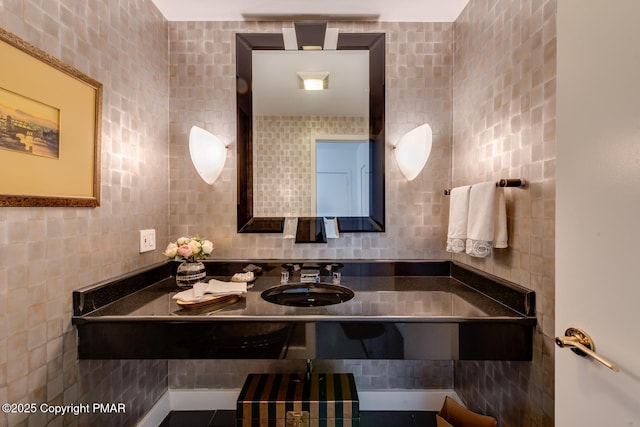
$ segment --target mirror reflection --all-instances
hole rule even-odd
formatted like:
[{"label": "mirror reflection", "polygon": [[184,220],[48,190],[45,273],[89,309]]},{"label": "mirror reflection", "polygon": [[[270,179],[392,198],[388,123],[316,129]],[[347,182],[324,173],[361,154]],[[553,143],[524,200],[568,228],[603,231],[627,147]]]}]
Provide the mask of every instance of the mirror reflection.
[{"label": "mirror reflection", "polygon": [[347,216],[360,217],[369,215],[369,201],[370,165],[369,158],[370,144],[366,137],[359,137],[355,136],[353,140],[341,139],[335,140],[317,140],[315,144],[315,185],[311,185],[315,191],[313,203],[315,216],[322,217]]},{"label": "mirror reflection", "polygon": [[[365,217],[369,215],[370,174],[369,107],[369,51],[270,51],[254,50],[252,54],[253,152],[253,173],[254,215],[258,217],[301,216],[348,216]],[[305,90],[304,78],[315,78],[317,90]]]}]

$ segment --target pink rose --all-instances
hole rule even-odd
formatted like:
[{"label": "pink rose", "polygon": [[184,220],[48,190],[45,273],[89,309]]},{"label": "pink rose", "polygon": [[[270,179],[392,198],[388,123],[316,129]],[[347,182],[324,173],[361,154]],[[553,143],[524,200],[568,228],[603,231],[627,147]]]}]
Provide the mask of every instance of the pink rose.
[{"label": "pink rose", "polygon": [[193,254],[193,252],[190,246],[186,245],[183,245],[179,247],[177,251],[179,255],[185,258],[188,258],[192,256]]},{"label": "pink rose", "polygon": [[197,255],[201,250],[201,244],[196,240],[192,240],[187,244],[191,250],[193,255]]}]

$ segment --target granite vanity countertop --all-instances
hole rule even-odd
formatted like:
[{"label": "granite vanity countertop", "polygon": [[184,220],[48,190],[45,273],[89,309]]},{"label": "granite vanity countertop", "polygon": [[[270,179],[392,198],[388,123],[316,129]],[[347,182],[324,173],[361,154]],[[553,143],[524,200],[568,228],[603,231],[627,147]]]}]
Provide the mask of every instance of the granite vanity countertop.
[{"label": "granite vanity countertop", "polygon": [[[203,321],[307,321],[320,322],[350,321],[450,322],[511,320],[526,323],[535,322],[535,317],[527,316],[487,296],[451,277],[355,277],[343,276],[341,285],[352,289],[356,295],[350,300],[339,304],[317,307],[297,307],[274,304],[262,299],[261,292],[273,286],[279,285],[279,277],[257,277],[254,283],[240,301],[223,308],[206,306],[198,309],[184,309],[171,298],[182,289],[178,288],[173,277],[166,278],[97,309],[90,311],[84,306],[84,315],[74,317],[74,323],[114,321],[156,321],[160,322]],[[211,278],[228,281],[229,277],[216,276]]]},{"label": "granite vanity countertop", "polygon": [[[297,307],[274,304],[260,297],[263,291],[279,284],[281,268],[292,266],[289,261],[254,262],[264,271],[238,302],[227,306],[207,306],[197,309],[184,309],[171,298],[181,290],[175,283],[175,265],[166,263],[73,291],[74,322],[78,332],[78,354],[80,359],[219,359],[238,358],[261,359],[360,359],[485,360],[531,360],[533,335],[536,323],[534,292],[520,286],[447,261],[408,262],[402,261],[383,262],[375,261],[335,263],[317,262],[324,284],[330,280],[327,267],[340,268],[342,285],[354,291],[353,299],[338,304],[316,307]],[[208,278],[229,281],[233,274],[246,268],[248,261],[214,261],[206,264]],[[300,279],[296,272],[291,278],[291,285]]]}]

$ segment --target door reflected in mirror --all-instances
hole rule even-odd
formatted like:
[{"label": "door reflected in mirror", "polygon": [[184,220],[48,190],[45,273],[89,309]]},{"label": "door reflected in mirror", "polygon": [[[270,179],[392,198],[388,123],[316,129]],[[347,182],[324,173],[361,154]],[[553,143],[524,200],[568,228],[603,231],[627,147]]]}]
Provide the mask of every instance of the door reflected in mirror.
[{"label": "door reflected in mirror", "polygon": [[338,216],[353,217],[369,216],[370,148],[369,140],[364,139],[352,141],[329,141],[317,140],[315,146],[316,161],[315,192],[315,216],[322,217],[334,217]]}]

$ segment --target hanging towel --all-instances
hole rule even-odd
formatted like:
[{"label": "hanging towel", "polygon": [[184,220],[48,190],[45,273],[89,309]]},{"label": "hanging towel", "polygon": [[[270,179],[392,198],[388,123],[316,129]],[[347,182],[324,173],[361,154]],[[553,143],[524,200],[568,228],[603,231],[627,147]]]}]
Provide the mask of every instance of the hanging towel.
[{"label": "hanging towel", "polygon": [[493,246],[495,248],[508,248],[508,243],[507,218],[506,202],[504,194],[504,189],[500,187],[496,188],[495,207],[494,239]]},{"label": "hanging towel", "polygon": [[450,193],[449,220],[447,239],[446,252],[461,253],[465,251],[465,243],[467,236],[467,227],[469,202],[470,186],[454,187]]},{"label": "hanging towel", "polygon": [[467,228],[466,253],[472,256],[484,258],[491,256],[493,247],[499,248],[503,248],[507,247],[507,232],[506,209],[503,188],[496,188],[495,182],[486,182],[471,186],[469,198],[469,214]]}]

